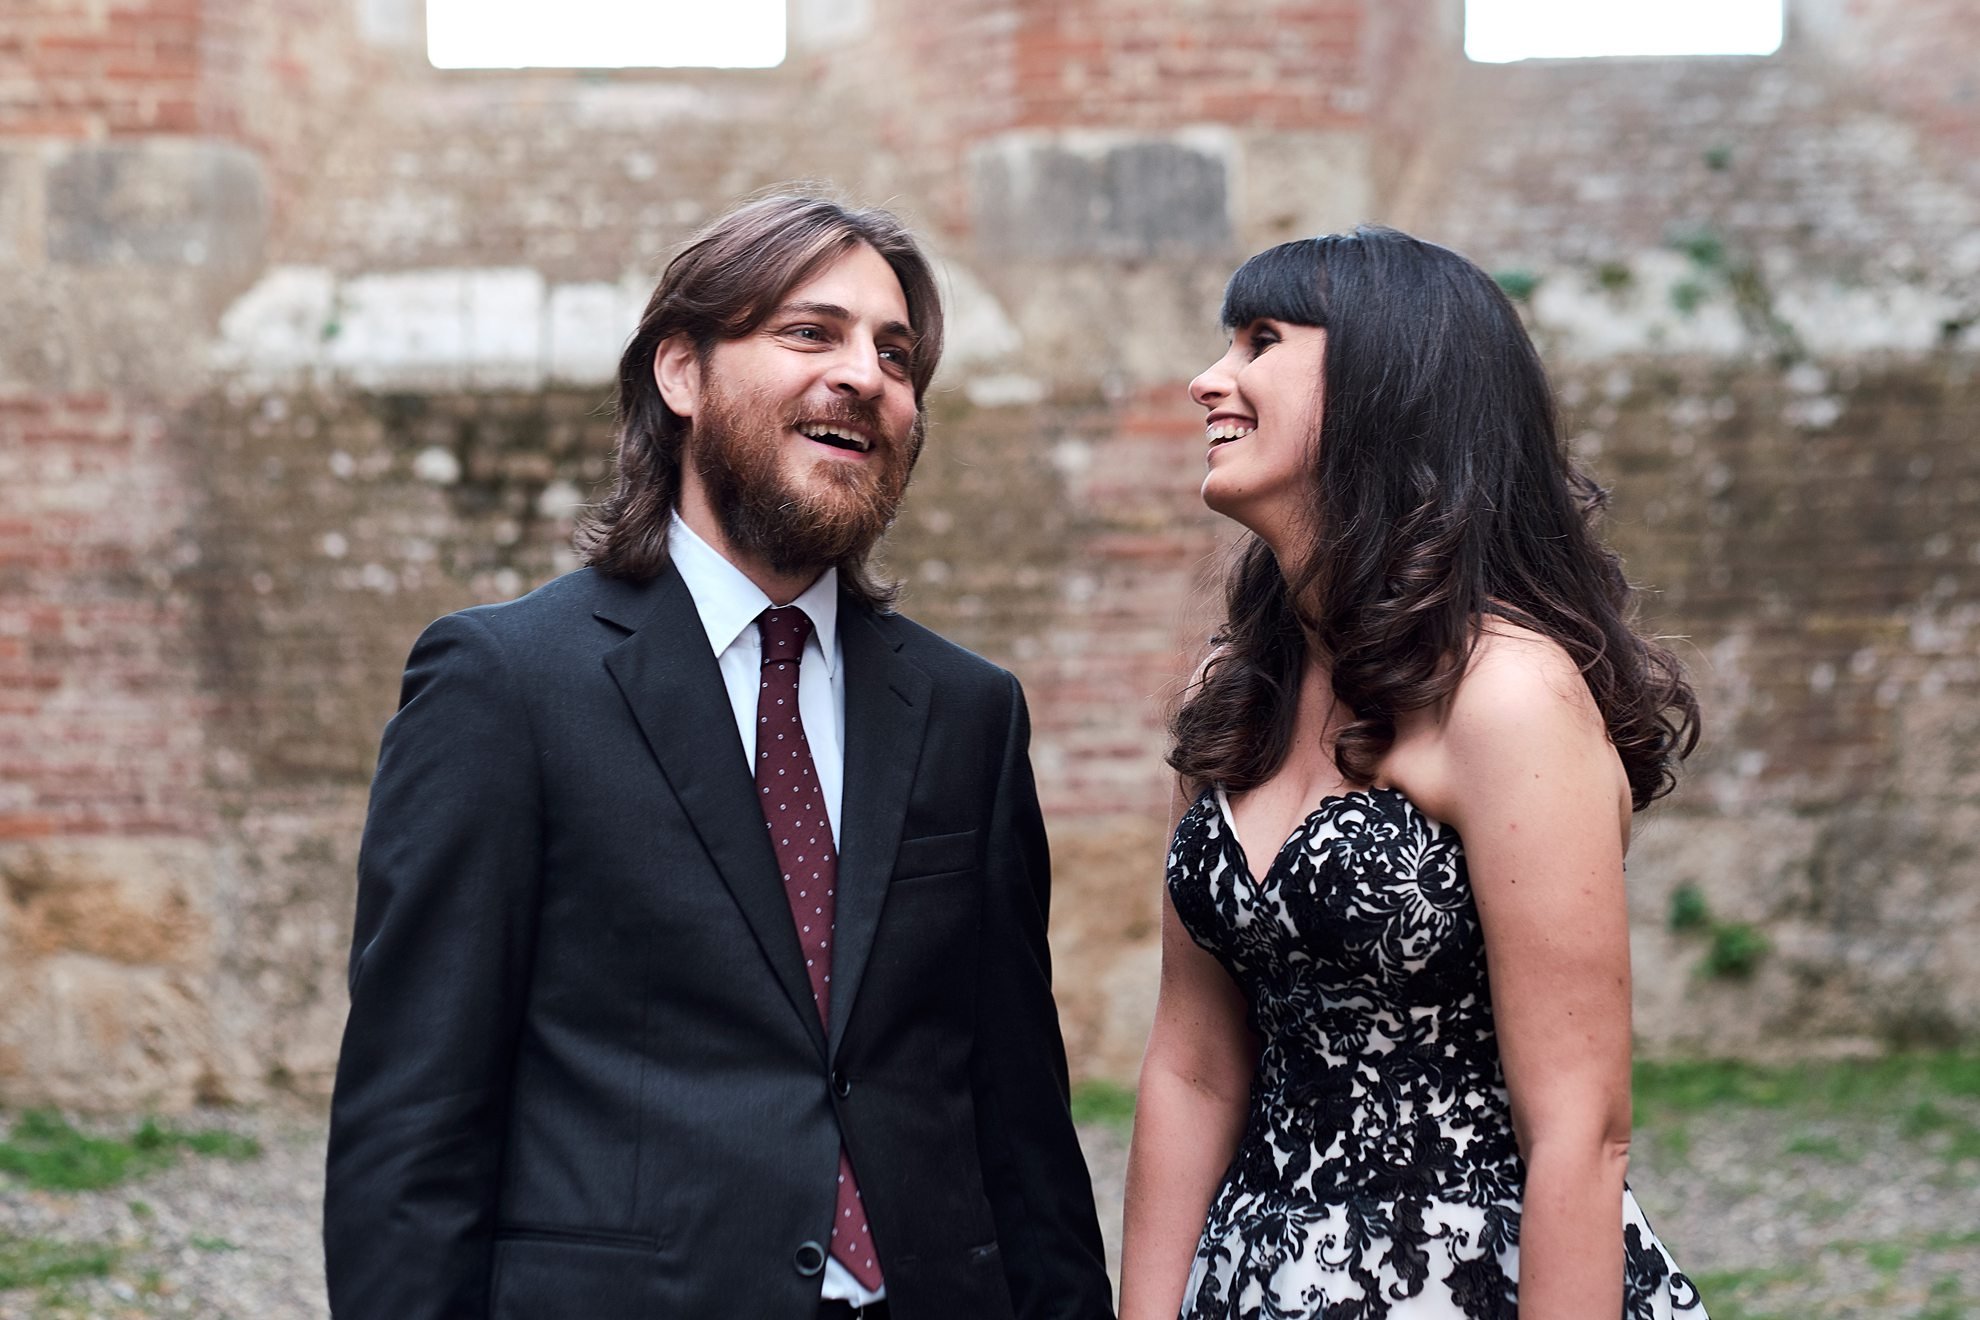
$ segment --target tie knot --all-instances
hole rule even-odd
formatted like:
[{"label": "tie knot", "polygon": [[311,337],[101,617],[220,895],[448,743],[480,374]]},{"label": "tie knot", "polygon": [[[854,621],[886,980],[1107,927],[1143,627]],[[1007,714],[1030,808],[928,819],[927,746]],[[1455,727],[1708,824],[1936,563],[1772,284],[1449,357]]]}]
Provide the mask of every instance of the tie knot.
[{"label": "tie knot", "polygon": [[812,623],[804,611],[793,606],[766,609],[758,618],[763,663],[800,661],[804,644],[812,630]]}]

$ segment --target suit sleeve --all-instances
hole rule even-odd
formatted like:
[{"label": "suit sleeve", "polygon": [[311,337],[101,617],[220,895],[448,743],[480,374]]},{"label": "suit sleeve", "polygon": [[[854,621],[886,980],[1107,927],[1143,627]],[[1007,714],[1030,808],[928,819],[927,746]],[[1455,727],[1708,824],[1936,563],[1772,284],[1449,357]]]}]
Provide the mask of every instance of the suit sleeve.
[{"label": "suit sleeve", "polygon": [[351,1006],[337,1072],[328,1151],[324,1232],[329,1299],[336,1320],[480,1320],[487,1315],[492,1243],[511,1069],[530,961],[538,874],[540,793],[527,711],[496,637],[471,614],[442,618],[419,639],[407,664],[399,711],[385,732],[360,853],[357,909],[350,970]]},{"label": "suit sleeve", "polygon": [[1070,1117],[1068,1071],[1051,982],[1047,928],[1050,888],[1049,851],[1028,755],[1029,720],[1022,692],[1010,678],[1010,720],[986,855],[986,907],[972,1076],[977,1112],[979,1152],[1009,1288],[1019,1320],[1094,1320],[1114,1314],[1091,1183]]}]

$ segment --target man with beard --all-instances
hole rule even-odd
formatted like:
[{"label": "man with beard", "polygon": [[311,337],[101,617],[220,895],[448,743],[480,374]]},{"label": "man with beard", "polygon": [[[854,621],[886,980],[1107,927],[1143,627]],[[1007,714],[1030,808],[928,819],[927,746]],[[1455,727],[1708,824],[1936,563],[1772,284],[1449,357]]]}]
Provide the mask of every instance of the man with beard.
[{"label": "man with beard", "polygon": [[333,1106],[324,1230],[331,1309],[342,1320],[673,1320],[677,1317],[1087,1320],[1112,1314],[1091,1190],[1068,1114],[1066,1064],[1049,982],[1047,850],[1028,761],[1026,706],[1012,676],[898,616],[866,557],[893,517],[924,437],[923,398],[942,349],[942,312],[927,262],[895,218],[812,198],[778,195],[716,221],[668,266],[621,361],[616,488],[579,531],[588,566],[516,601],[442,618],[416,643],[380,757],[360,859],[349,1016]]}]

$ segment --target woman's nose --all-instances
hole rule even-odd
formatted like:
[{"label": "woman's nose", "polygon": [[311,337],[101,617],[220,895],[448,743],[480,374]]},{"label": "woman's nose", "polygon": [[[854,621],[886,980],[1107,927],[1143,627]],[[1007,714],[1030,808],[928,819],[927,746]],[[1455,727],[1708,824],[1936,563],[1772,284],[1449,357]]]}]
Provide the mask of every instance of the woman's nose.
[{"label": "woman's nose", "polygon": [[1209,408],[1228,397],[1230,390],[1230,379],[1224,368],[1225,362],[1221,358],[1190,381],[1189,392],[1191,399],[1200,406]]}]

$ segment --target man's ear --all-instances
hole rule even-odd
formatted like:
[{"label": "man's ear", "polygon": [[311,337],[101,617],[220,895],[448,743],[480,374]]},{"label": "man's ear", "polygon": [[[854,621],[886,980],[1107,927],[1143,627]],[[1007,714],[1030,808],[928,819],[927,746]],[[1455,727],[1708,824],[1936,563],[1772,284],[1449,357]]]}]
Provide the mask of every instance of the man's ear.
[{"label": "man's ear", "polygon": [[677,334],[664,339],[656,350],[653,367],[656,383],[664,403],[675,415],[691,420],[695,415],[702,386],[701,356],[688,336]]}]

